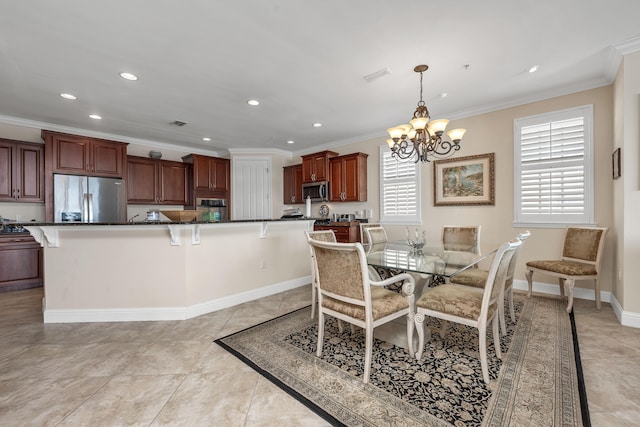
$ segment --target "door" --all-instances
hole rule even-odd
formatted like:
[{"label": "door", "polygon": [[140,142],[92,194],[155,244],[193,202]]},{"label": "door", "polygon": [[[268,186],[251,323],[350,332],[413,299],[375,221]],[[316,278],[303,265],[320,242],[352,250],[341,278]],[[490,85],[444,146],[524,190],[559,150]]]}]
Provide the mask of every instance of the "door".
[{"label": "door", "polygon": [[88,202],[88,214],[89,222],[126,222],[126,195],[125,186],[121,179],[115,178],[88,177],[88,190],[85,197]]},{"label": "door", "polygon": [[232,219],[236,220],[247,219],[272,219],[271,192],[272,184],[271,171],[271,157],[241,157],[233,159],[233,177],[232,190],[233,196],[232,200],[233,214]]}]

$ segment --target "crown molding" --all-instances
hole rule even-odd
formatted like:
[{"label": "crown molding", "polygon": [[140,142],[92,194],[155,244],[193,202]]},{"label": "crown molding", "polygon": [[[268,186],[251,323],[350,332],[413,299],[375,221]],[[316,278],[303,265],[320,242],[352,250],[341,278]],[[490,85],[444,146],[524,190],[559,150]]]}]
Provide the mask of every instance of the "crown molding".
[{"label": "crown molding", "polygon": [[285,150],[272,148],[227,148],[228,152],[232,155],[240,155],[249,154],[253,155],[262,154],[267,154],[283,156],[290,159],[293,158],[293,152]]},{"label": "crown molding", "polygon": [[613,45],[613,47],[617,50],[623,55],[635,52],[640,50],[640,35],[634,37]]}]

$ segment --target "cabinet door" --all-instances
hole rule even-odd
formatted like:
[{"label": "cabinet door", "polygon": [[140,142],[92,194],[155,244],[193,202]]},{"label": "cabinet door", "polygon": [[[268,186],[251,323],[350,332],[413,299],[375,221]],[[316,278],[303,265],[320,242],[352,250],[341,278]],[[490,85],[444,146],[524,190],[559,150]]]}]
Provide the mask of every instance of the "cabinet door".
[{"label": "cabinet door", "polygon": [[303,183],[309,183],[313,182],[314,166],[314,161],[313,157],[306,156],[302,158],[302,175]]},{"label": "cabinet door", "polygon": [[15,143],[0,141],[0,200],[6,200],[13,201],[15,192],[13,158],[14,157]]},{"label": "cabinet door", "polygon": [[[346,156],[342,162],[343,184],[343,201],[361,201],[360,189],[359,160],[358,156]],[[366,202],[366,194],[364,200]]]},{"label": "cabinet door", "polygon": [[3,267],[0,271],[0,287],[4,288],[15,289],[38,286],[42,286],[42,249],[38,243],[30,236],[23,237],[3,236],[0,240],[0,263]]},{"label": "cabinet door", "polygon": [[159,173],[160,191],[159,198],[161,204],[184,205],[188,204],[188,173],[189,169],[187,164],[176,162],[161,161],[159,164]]},{"label": "cabinet door", "polygon": [[105,176],[122,177],[123,173],[122,167],[125,154],[125,145],[118,143],[98,140],[94,140],[91,145],[91,156],[90,169],[89,173],[94,175]]},{"label": "cabinet door", "polygon": [[135,204],[154,204],[158,202],[158,184],[157,180],[158,174],[158,162],[152,159],[129,157],[127,161],[128,167],[127,190],[127,195],[128,203]]},{"label": "cabinet door", "polygon": [[338,202],[343,201],[342,196],[344,189],[344,163],[341,158],[334,158],[330,160],[329,173],[329,183],[330,181],[329,190],[329,200],[331,201]]},{"label": "cabinet door", "polygon": [[17,197],[19,201],[28,202],[44,202],[44,145],[34,144],[16,144],[16,151],[15,165],[16,173],[16,179]]},{"label": "cabinet door", "polygon": [[63,173],[84,175],[89,173],[89,159],[90,141],[85,139],[61,136],[55,136],[53,142],[53,171]]},{"label": "cabinet door", "polygon": [[328,157],[326,153],[322,153],[317,155],[313,157],[313,159],[314,181],[325,181],[329,178],[328,163]]},{"label": "cabinet door", "polygon": [[212,189],[217,190],[221,190],[225,191],[229,190],[230,172],[230,161],[227,159],[213,158],[213,185]]},{"label": "cabinet door", "polygon": [[298,165],[288,166],[283,168],[283,200],[284,204],[289,204],[302,203],[302,165]]},{"label": "cabinet door", "polygon": [[212,190],[213,185],[212,182],[213,158],[194,155],[193,157],[194,191],[207,191]]}]

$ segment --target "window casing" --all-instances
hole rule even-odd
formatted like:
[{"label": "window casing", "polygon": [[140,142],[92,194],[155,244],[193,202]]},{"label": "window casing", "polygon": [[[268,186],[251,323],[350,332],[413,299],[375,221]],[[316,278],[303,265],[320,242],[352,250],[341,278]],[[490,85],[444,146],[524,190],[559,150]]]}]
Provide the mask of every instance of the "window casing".
[{"label": "window casing", "polygon": [[588,105],[514,120],[514,202],[514,227],[564,227],[570,224],[592,225],[594,221],[593,146],[593,105]]},{"label": "window casing", "polygon": [[394,224],[421,225],[420,172],[419,163],[415,163],[411,160],[399,161],[391,156],[391,152],[387,145],[380,146],[380,218],[382,223]]}]

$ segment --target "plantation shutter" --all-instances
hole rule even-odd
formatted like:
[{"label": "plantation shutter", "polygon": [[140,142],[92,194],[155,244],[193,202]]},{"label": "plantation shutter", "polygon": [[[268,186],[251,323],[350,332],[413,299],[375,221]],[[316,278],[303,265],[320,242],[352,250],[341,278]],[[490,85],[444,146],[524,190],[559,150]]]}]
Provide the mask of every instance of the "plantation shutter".
[{"label": "plantation shutter", "polygon": [[418,165],[412,161],[399,161],[392,157],[390,150],[383,147],[381,150],[381,222],[410,223],[419,223],[420,220],[418,179],[419,171]]},{"label": "plantation shutter", "polygon": [[590,178],[592,174],[590,161],[591,143],[590,118],[585,113],[584,109],[576,109],[524,120],[516,123],[516,139],[518,146],[516,152],[516,168],[519,174],[516,178],[516,221],[561,224],[591,222],[592,211]]}]

